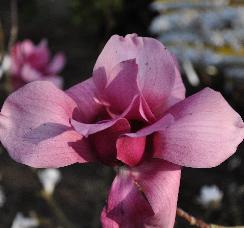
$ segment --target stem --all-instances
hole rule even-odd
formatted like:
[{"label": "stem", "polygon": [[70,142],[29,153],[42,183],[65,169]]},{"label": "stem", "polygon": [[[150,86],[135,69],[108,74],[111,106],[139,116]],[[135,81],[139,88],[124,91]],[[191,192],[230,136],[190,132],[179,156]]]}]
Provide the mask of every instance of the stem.
[{"label": "stem", "polygon": [[46,202],[51,210],[55,215],[55,216],[58,220],[62,226],[62,227],[67,228],[75,228],[75,226],[71,223],[63,212],[57,204],[53,198],[52,195],[48,194],[44,191],[41,191],[41,196]]},{"label": "stem", "polygon": [[8,46],[9,51],[10,49],[15,42],[17,38],[18,34],[18,11],[17,0],[11,0],[11,6],[10,4],[11,12],[11,23],[10,36]]},{"label": "stem", "polygon": [[201,228],[244,228],[244,226],[224,226],[212,224],[208,224],[202,220],[200,219],[198,219],[191,215],[186,212],[180,208],[177,208],[176,214],[180,217],[187,221],[190,225],[195,226]]}]

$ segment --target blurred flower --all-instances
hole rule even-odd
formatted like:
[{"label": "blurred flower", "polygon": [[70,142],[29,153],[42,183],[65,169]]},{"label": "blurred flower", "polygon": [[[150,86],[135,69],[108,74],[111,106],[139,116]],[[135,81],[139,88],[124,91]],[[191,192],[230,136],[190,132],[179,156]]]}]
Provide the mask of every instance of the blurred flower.
[{"label": "blurred flower", "polygon": [[155,39],[139,37],[135,34],[131,34],[124,37],[112,36],[97,59],[94,69],[92,78],[78,84],[64,92],[47,82],[32,82],[10,95],[6,100],[2,108],[0,116],[0,139],[12,158],[17,161],[33,167],[59,167],[69,165],[73,163],[100,162],[116,168],[118,174],[113,182],[108,198],[107,204],[102,213],[101,220],[104,227],[141,227],[150,226],[164,228],[170,228],[174,225],[180,178],[181,166],[194,167],[212,167],[218,165],[234,153],[238,144],[244,139],[244,124],[240,116],[233,110],[219,93],[207,88],[185,99],[185,89],[181,78],[176,60],[166,48]]},{"label": "blurred flower", "polygon": [[22,213],[18,212],[12,224],[11,228],[32,228],[37,227],[39,226],[39,222],[36,218],[24,217]]},{"label": "blurred flower", "polygon": [[3,58],[2,64],[0,66],[0,80],[2,76],[6,71],[7,73],[10,69],[11,63],[10,57],[7,55],[6,54]]},{"label": "blurred flower", "polygon": [[210,207],[208,206],[215,205],[215,206],[219,205],[223,197],[223,193],[216,185],[212,185],[210,186],[203,186],[200,191],[200,196],[198,198],[198,202],[205,207]]},{"label": "blurred flower", "polygon": [[3,207],[6,201],[6,197],[4,192],[2,186],[0,186],[0,208]]},{"label": "blurred flower", "polygon": [[61,180],[61,172],[59,170],[55,169],[46,169],[38,172],[38,176],[43,186],[44,190],[47,194],[53,194],[53,192],[57,183]]},{"label": "blurred flower", "polygon": [[228,168],[229,170],[233,170],[237,168],[241,165],[242,161],[241,157],[237,156],[233,156],[235,157],[231,158],[228,164]]},{"label": "blurred flower", "polygon": [[14,90],[20,87],[29,82],[39,80],[45,80],[53,82],[57,87],[61,88],[63,83],[62,78],[57,75],[62,69],[65,63],[65,58],[63,54],[59,53],[54,56],[52,60],[50,58],[50,52],[47,46],[46,40],[42,40],[36,47],[30,40],[25,40],[22,42],[18,42],[12,47],[11,52],[11,68],[10,70],[12,86]]}]

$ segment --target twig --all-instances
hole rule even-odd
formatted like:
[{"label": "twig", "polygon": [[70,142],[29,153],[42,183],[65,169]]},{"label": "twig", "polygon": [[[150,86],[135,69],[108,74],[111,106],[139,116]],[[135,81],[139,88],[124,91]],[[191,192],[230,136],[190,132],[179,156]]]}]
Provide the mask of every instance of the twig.
[{"label": "twig", "polygon": [[187,221],[190,225],[195,226],[201,228],[210,228],[210,225],[201,220],[194,217],[189,214],[180,208],[177,208],[177,216],[181,217],[182,218]]},{"label": "twig", "polygon": [[10,36],[8,46],[9,51],[10,49],[15,42],[17,38],[18,34],[18,9],[17,0],[11,0],[11,7],[10,5],[11,11],[11,23]]},{"label": "twig", "polygon": [[182,218],[187,221],[190,225],[201,228],[244,228],[244,226],[232,226],[230,227],[218,225],[212,224],[208,224],[202,220],[200,219],[198,219],[191,215],[186,212],[180,208],[177,208],[177,216],[178,216]]},{"label": "twig", "polygon": [[41,191],[41,197],[45,200],[49,207],[51,209],[55,216],[63,227],[66,228],[75,228],[75,226],[71,223],[63,212],[57,204],[53,198],[52,195],[48,194],[44,191]]}]

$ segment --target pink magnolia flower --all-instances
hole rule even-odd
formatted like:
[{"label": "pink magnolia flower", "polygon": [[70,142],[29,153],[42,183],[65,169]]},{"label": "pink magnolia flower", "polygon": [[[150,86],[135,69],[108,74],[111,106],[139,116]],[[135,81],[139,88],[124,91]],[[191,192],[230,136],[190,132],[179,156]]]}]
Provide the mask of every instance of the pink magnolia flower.
[{"label": "pink magnolia flower", "polygon": [[14,90],[32,81],[41,80],[45,80],[53,82],[57,87],[61,88],[63,83],[62,78],[57,75],[63,68],[65,62],[65,58],[63,54],[59,53],[54,56],[52,60],[50,58],[50,52],[47,46],[46,40],[42,40],[39,44],[35,46],[30,40],[25,40],[22,42],[17,42],[11,49],[11,64],[10,68],[11,78],[11,83]]},{"label": "pink magnolia flower", "polygon": [[185,99],[185,88],[182,82],[175,58],[170,53],[160,42],[151,38],[145,38],[132,34],[125,37],[112,36],[98,58],[91,78],[63,92],[48,82],[41,81],[30,83],[12,94],[7,98],[2,108],[0,116],[0,139],[12,158],[18,162],[34,167],[59,167],[69,165],[73,163],[98,162],[117,168],[117,175],[112,184],[107,203],[102,212],[101,221],[104,228],[114,228],[121,227],[126,228],[149,227],[172,228],[174,224],[181,171],[181,166],[200,168],[216,166],[232,155],[244,137],[244,124],[240,116],[233,110],[219,93],[207,88]]}]

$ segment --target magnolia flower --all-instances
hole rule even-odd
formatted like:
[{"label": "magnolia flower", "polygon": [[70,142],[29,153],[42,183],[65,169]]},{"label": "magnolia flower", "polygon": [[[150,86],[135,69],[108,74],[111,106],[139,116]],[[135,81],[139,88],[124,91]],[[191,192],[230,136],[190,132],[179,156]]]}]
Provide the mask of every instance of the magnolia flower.
[{"label": "magnolia flower", "polygon": [[46,40],[42,40],[36,47],[30,40],[25,40],[22,42],[18,42],[12,47],[10,56],[11,58],[10,75],[11,73],[11,83],[14,90],[32,81],[41,80],[45,80],[53,82],[57,87],[61,88],[63,83],[62,78],[57,75],[62,69],[65,63],[65,58],[63,54],[59,53],[54,56],[52,60],[50,58],[50,52],[47,46]]},{"label": "magnolia flower", "polygon": [[99,162],[112,167],[116,167],[117,175],[113,181],[106,205],[102,211],[101,220],[103,227],[125,227],[129,228],[146,227],[172,228],[174,224],[181,171],[181,166],[200,168],[217,166],[234,153],[238,144],[244,139],[244,124],[240,116],[233,110],[219,93],[207,88],[185,99],[185,88],[182,81],[176,60],[164,46],[155,39],[139,37],[134,33],[123,38],[117,35],[112,36],[97,59],[91,78],[63,92],[52,84],[44,81],[32,82],[10,95],[6,100],[2,108],[0,116],[0,139],[12,158],[18,162],[34,167],[61,167],[76,163]]}]

